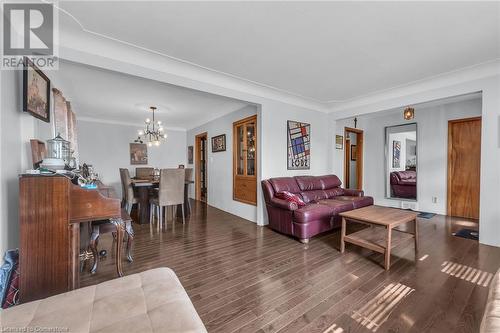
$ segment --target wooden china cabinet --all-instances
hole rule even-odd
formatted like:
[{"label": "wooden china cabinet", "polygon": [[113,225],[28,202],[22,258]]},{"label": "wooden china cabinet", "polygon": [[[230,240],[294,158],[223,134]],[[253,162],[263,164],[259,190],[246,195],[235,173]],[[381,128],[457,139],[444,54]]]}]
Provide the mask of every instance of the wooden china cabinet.
[{"label": "wooden china cabinet", "polygon": [[255,115],[233,123],[233,199],[245,203],[255,205],[257,204],[257,116]]}]

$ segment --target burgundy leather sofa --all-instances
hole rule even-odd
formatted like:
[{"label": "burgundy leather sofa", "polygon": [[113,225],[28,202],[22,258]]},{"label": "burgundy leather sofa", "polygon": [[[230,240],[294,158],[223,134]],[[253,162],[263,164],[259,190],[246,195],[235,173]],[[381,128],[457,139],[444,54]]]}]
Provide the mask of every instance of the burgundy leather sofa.
[{"label": "burgundy leather sofa", "polygon": [[390,173],[390,181],[392,196],[402,198],[412,199],[416,199],[417,189],[417,175],[415,171],[395,171]]},{"label": "burgundy leather sofa", "polygon": [[[303,243],[307,243],[311,237],[340,226],[341,220],[339,213],[367,206],[373,205],[373,197],[364,196],[364,192],[359,190],[343,189],[339,178],[335,175],[327,175],[325,176],[304,176],[273,178],[261,181],[268,215],[269,227],[279,232],[296,237]],[[276,197],[275,193],[287,191],[298,195],[305,202],[305,206],[300,207],[294,202],[290,202]]]}]

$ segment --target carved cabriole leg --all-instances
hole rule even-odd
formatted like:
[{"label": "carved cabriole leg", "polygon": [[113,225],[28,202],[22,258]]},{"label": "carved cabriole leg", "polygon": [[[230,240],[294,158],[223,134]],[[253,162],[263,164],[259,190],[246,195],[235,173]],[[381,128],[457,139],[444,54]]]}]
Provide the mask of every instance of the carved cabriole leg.
[{"label": "carved cabriole leg", "polygon": [[122,260],[121,256],[122,248],[122,243],[125,230],[125,225],[122,219],[112,219],[109,221],[115,225],[116,229],[117,236],[116,251],[116,263],[117,273],[119,277],[123,276],[122,265]]},{"label": "carved cabriole leg", "polygon": [[299,239],[300,242],[304,244],[308,244],[309,242],[309,238],[305,238],[303,239]]},{"label": "carved cabriole leg", "polygon": [[93,256],[93,264],[91,270],[90,269],[91,274],[94,274],[97,270],[98,263],[99,257],[97,248],[97,244],[99,236],[99,226],[93,226],[92,231],[92,233],[90,239],[90,248],[92,252]]},{"label": "carved cabriole leg", "polygon": [[127,243],[127,258],[130,263],[134,262],[133,261],[133,259],[131,255],[131,249],[134,236],[134,234],[131,222],[129,220],[126,224]]}]

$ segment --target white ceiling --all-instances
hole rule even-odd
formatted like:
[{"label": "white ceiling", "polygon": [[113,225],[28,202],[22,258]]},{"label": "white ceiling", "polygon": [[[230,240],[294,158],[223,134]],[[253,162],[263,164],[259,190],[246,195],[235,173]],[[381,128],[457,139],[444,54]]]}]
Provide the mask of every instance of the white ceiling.
[{"label": "white ceiling", "polygon": [[112,123],[136,124],[140,126],[147,117],[151,118],[150,106],[158,106],[155,118],[162,121],[165,127],[179,129],[190,129],[216,118],[245,107],[249,103],[224,97],[125,74],[89,66],[61,60],[59,64],[59,70],[53,73],[55,87],[61,89],[66,98],[71,101],[72,107],[77,114],[79,119],[91,118],[101,121],[108,121]]},{"label": "white ceiling", "polygon": [[469,66],[500,58],[500,2],[201,2],[129,1],[125,2],[61,1],[60,6],[74,16],[85,29],[208,68],[319,101],[340,101],[362,96]]}]

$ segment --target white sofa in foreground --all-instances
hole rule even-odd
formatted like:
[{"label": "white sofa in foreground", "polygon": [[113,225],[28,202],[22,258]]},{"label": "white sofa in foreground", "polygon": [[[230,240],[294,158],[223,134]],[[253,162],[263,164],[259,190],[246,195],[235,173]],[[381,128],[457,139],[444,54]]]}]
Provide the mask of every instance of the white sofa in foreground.
[{"label": "white sofa in foreground", "polygon": [[480,333],[495,333],[500,332],[500,269],[492,279],[488,296],[488,298],[481,324]]},{"label": "white sofa in foreground", "polygon": [[0,312],[0,327],[2,331],[36,332],[42,330],[53,332],[104,332],[108,333],[139,332],[206,332],[205,327],[175,273],[170,268],[158,268],[104,282],[100,284],[79,289],[40,300],[19,305]]}]

